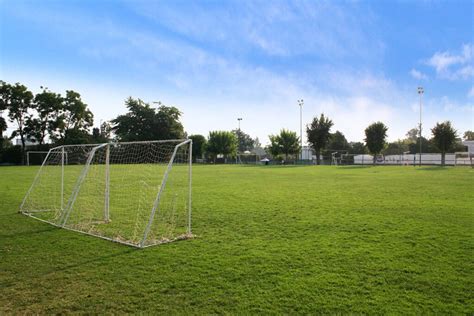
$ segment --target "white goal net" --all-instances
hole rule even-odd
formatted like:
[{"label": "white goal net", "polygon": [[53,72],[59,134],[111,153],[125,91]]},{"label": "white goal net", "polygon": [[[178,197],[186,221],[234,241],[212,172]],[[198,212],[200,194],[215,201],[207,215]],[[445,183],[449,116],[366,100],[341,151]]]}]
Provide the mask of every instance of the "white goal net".
[{"label": "white goal net", "polygon": [[20,211],[24,214],[57,226],[138,247],[144,247],[191,237],[191,222],[192,140],[167,140],[156,141],[113,143],[90,145],[66,145],[53,148],[49,151],[21,205]]}]

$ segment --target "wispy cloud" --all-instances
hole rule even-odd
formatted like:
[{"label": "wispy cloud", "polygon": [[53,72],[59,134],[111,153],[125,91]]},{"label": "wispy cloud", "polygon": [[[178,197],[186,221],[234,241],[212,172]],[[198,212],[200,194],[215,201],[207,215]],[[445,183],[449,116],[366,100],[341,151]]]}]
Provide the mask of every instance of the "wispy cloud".
[{"label": "wispy cloud", "polygon": [[472,86],[469,91],[468,90],[467,96],[471,98],[474,98],[474,86]]},{"label": "wispy cloud", "polygon": [[451,80],[468,79],[474,76],[474,68],[473,64],[474,60],[474,44],[466,44],[462,46],[462,50],[455,53],[449,51],[437,52],[426,62],[426,64],[435,68],[438,77]]},{"label": "wispy cloud", "polygon": [[165,6],[161,2],[139,1],[130,1],[130,8],[148,20],[199,45],[206,43],[221,53],[245,55],[254,50],[262,54],[281,57],[302,56],[312,53],[322,58],[346,58],[350,56],[373,59],[383,53],[383,44],[375,29],[371,27],[374,18],[369,12],[349,3],[350,11],[334,2],[297,1],[290,2],[278,1],[228,1],[212,6],[190,4],[183,7],[175,3],[176,7],[171,3]]},{"label": "wispy cloud", "polygon": [[[419,99],[414,88],[405,86],[395,77],[389,75],[381,65],[385,49],[383,39],[373,24],[376,19],[366,7],[350,3],[345,7],[336,2],[292,1],[277,1],[267,2],[244,1],[219,3],[196,3],[137,1],[126,2],[127,16],[137,19],[140,23],[133,23],[111,16],[91,13],[75,16],[74,10],[56,11],[47,6],[32,10],[28,6],[10,13],[19,15],[23,21],[54,34],[55,42],[68,48],[66,57],[85,65],[96,65],[104,76],[118,69],[123,69],[124,77],[78,80],[79,71],[63,71],[60,80],[38,66],[36,80],[31,80],[33,69],[25,69],[20,79],[18,67],[5,67],[5,79],[16,78],[24,83],[45,84],[59,92],[71,88],[79,90],[96,115],[96,120],[109,119],[124,111],[123,100],[130,95],[150,101],[160,100],[167,104],[175,104],[184,112],[183,121],[188,132],[207,134],[210,129],[230,129],[235,126],[237,117],[244,117],[242,127],[253,136],[258,136],[264,144],[268,141],[267,136],[284,127],[299,131],[297,99],[305,99],[304,122],[309,122],[313,116],[325,111],[336,122],[335,128],[343,132],[349,140],[362,141],[364,127],[379,119],[389,126],[389,139],[395,139],[417,124],[410,107]],[[472,76],[472,45],[458,53],[447,52],[435,53],[429,63],[439,74],[460,77]],[[440,100],[426,105],[444,115],[459,112],[458,108],[467,105],[449,100],[442,104]],[[416,79],[426,79],[427,75],[416,68],[409,73]]]},{"label": "wispy cloud", "polygon": [[419,71],[415,69],[411,69],[410,74],[412,77],[418,80],[427,80],[428,78],[428,76],[420,71]]}]

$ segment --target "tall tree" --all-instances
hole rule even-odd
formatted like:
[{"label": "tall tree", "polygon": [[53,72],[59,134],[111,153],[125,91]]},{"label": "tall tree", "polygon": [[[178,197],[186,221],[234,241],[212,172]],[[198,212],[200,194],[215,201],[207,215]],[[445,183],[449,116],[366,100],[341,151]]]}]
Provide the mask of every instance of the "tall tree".
[{"label": "tall tree", "polygon": [[91,141],[94,143],[103,143],[107,142],[111,140],[111,127],[109,123],[108,122],[104,122],[97,128],[98,127],[93,128],[92,133]]},{"label": "tall tree", "polygon": [[364,154],[367,152],[364,143],[360,142],[350,142],[349,145],[349,153],[352,154]]},{"label": "tall tree", "polygon": [[443,167],[445,164],[445,155],[447,151],[451,150],[454,146],[456,142],[457,132],[452,126],[450,121],[446,121],[442,123],[437,123],[431,130],[433,136],[432,140],[436,147],[441,151],[442,157],[441,163]]},{"label": "tall tree", "polygon": [[252,150],[252,153],[257,154],[255,155],[262,157],[260,156],[265,156],[267,154],[265,150],[262,146],[261,142],[260,142],[258,137],[257,136],[254,140],[254,146]]},{"label": "tall tree", "polygon": [[334,133],[330,134],[330,138],[327,147],[328,150],[347,150],[349,145],[347,140],[342,132],[338,131]]},{"label": "tall tree", "polygon": [[26,129],[28,137],[41,145],[43,144],[48,133],[53,136],[55,131],[60,125],[60,112],[62,109],[63,103],[62,105],[63,99],[60,94],[53,93],[46,88],[40,87],[44,90],[35,96],[32,108],[36,111],[37,115],[36,116],[30,115],[26,122]]},{"label": "tall tree", "polygon": [[384,149],[383,152],[384,155],[400,155],[404,153],[405,152],[409,151],[409,145],[410,144],[405,141],[399,140],[398,141],[389,143],[387,145]]},{"label": "tall tree", "polygon": [[189,137],[192,141],[192,156],[193,162],[195,162],[197,158],[202,158],[203,154],[204,155],[206,143],[207,143],[206,138],[202,135],[197,134],[195,135],[190,135]]},{"label": "tall tree", "polygon": [[156,139],[180,139],[185,137],[184,129],[182,124],[179,120],[182,113],[176,107],[172,106],[166,106],[159,102],[158,101],[159,106],[156,112],[156,125],[158,137],[160,137]]},{"label": "tall tree", "polygon": [[285,154],[285,160],[289,160],[288,159],[290,155],[296,155],[300,152],[301,148],[299,142],[299,138],[295,132],[284,129],[282,129],[278,135],[269,135],[269,137],[271,144],[269,148],[272,154],[272,155],[276,156],[281,154]]},{"label": "tall tree", "polygon": [[474,140],[474,131],[471,131],[469,130],[465,132],[463,136],[463,139],[466,140]]},{"label": "tall tree", "polygon": [[330,131],[333,124],[332,120],[324,116],[324,113],[322,113],[319,118],[314,117],[310,125],[307,126],[307,135],[308,141],[311,146],[314,150],[316,154],[316,158],[318,166],[320,163],[320,158],[321,150],[325,148],[329,141],[331,136]]},{"label": "tall tree", "polygon": [[[421,137],[421,141],[424,154],[425,153],[436,153],[439,151],[438,150],[431,140],[426,139],[425,137]],[[408,147],[408,152],[409,150],[412,155],[420,151],[419,150],[420,138],[418,138],[416,142],[411,142],[411,141],[407,139]]]},{"label": "tall tree", "polygon": [[0,108],[8,109],[8,116],[11,122],[15,122],[17,129],[12,133],[11,137],[20,136],[22,147],[22,163],[24,163],[25,141],[26,141],[25,124],[31,105],[33,98],[33,93],[27,89],[27,87],[18,83],[11,85],[3,81],[0,81]]},{"label": "tall tree", "polygon": [[[7,130],[7,125],[6,120],[2,117],[0,115],[0,162],[1,160],[1,152],[3,151],[4,145],[4,144],[7,140],[4,138],[3,133],[3,132]],[[1,114],[1,110],[0,112]]]},{"label": "tall tree", "polygon": [[7,125],[6,120],[2,117],[0,115],[0,140],[3,139],[3,132],[5,132],[6,131],[8,126]]},{"label": "tall tree", "polygon": [[230,156],[232,157],[236,155],[237,149],[237,139],[232,132],[224,131],[210,131],[207,143],[206,150],[214,160],[214,162],[218,155],[223,155],[225,160]]},{"label": "tall tree", "polygon": [[381,122],[377,122],[370,125],[365,129],[365,133],[366,137],[365,139],[366,145],[370,153],[374,155],[373,159],[374,165],[376,160],[376,155],[380,153],[384,148],[387,135],[388,128]]},{"label": "tall tree", "polygon": [[236,136],[236,137],[238,141],[238,152],[242,153],[246,151],[250,151],[254,148],[255,140],[250,137],[251,136],[239,129],[236,129],[231,132]]},{"label": "tall tree", "polygon": [[112,130],[121,141],[137,141],[152,140],[179,139],[184,137],[184,128],[179,120],[182,113],[175,107],[170,107],[160,104],[158,109],[152,108],[148,103],[144,103],[142,100],[129,97],[125,102],[128,113],[120,115],[111,121],[112,125]]},{"label": "tall tree", "polygon": [[3,131],[4,133],[7,129],[7,124],[6,120],[2,116],[3,110],[4,112],[7,108],[6,104],[3,101],[3,91],[5,88],[3,87],[4,83],[3,81],[0,81],[0,142],[3,141]]},{"label": "tall tree", "polygon": [[419,139],[419,129],[417,128],[411,128],[406,134],[406,138],[410,141],[414,143],[416,143]]},{"label": "tall tree", "polygon": [[64,143],[73,143],[77,136],[79,141],[83,141],[83,137],[88,133],[89,129],[93,124],[93,115],[86,105],[81,99],[80,94],[71,90],[67,90],[61,106],[61,113],[58,119],[59,124],[58,129],[58,134],[52,137]]}]

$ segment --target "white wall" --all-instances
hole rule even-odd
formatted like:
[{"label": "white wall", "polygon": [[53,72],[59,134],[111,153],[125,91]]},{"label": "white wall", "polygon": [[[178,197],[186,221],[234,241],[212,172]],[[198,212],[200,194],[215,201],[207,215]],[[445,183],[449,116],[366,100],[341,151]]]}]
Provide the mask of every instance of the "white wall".
[{"label": "white wall", "polygon": [[[393,165],[413,165],[414,163],[419,164],[419,154],[407,154],[403,155],[390,155],[384,156],[384,161],[376,164]],[[421,153],[421,159],[422,165],[441,165],[441,154],[435,154]],[[469,158],[459,158],[455,159],[455,154],[445,154],[445,165],[470,165],[471,163]],[[360,164],[369,165],[373,163],[373,155],[358,155],[354,157],[354,164]]]}]

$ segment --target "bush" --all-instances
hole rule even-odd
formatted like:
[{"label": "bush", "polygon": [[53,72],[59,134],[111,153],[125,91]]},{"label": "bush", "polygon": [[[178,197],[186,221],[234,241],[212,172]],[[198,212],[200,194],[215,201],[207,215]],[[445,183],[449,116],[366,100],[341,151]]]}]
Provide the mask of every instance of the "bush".
[{"label": "bush", "polygon": [[16,145],[14,146],[8,147],[3,149],[2,153],[0,155],[0,163],[3,164],[21,164],[22,160],[22,150],[20,145]]}]

